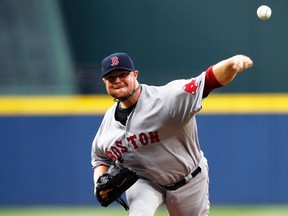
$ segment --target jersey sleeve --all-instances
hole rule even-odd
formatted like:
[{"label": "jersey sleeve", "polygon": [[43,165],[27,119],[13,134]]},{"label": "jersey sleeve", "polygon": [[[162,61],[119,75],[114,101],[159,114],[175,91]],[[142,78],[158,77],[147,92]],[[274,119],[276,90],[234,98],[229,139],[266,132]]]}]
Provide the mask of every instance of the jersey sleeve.
[{"label": "jersey sleeve", "polygon": [[222,87],[223,85],[220,84],[217,80],[213,72],[213,65],[211,66],[206,70],[205,79],[205,83],[203,93],[203,98],[207,97],[211,91],[212,92],[215,89]]},{"label": "jersey sleeve", "polygon": [[203,91],[205,83],[205,71],[198,76],[194,78],[189,79],[177,80],[173,81],[166,85],[165,94],[165,100],[167,101],[167,105],[168,111],[172,117],[182,121],[188,120],[194,116],[198,112],[202,109],[202,105]]},{"label": "jersey sleeve", "polygon": [[112,164],[112,160],[111,159],[107,154],[104,147],[105,146],[101,138],[101,137],[105,137],[105,134],[107,134],[107,132],[104,126],[105,124],[105,120],[109,114],[106,113],[102,122],[98,130],[92,143],[91,152],[91,161],[92,169],[94,169],[99,166],[102,165],[110,166]]},{"label": "jersey sleeve", "polygon": [[91,161],[92,169],[94,169],[99,166],[102,165],[110,166],[111,164],[111,159],[98,148],[97,141],[97,133],[96,136],[93,141],[91,151]]}]

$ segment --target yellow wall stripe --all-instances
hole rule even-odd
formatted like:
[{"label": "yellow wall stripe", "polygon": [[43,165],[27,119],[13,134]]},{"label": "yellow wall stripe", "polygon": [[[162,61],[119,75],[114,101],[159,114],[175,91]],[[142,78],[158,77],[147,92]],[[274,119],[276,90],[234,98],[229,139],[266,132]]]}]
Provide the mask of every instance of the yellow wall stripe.
[{"label": "yellow wall stripe", "polygon": [[255,113],[276,113],[274,114],[288,113],[288,94],[215,94],[211,94],[208,98],[204,100],[202,113],[234,113],[238,114]]},{"label": "yellow wall stripe", "polygon": [[[102,95],[92,95],[90,96],[11,96],[4,96],[0,97],[0,115],[72,115],[77,114],[84,115],[95,114],[102,115],[109,107],[113,105],[113,100],[110,96]],[[288,113],[288,94],[211,94],[208,98],[204,100],[203,105],[202,114],[223,114],[227,113],[236,114],[263,113]]]},{"label": "yellow wall stripe", "polygon": [[18,97],[19,96],[11,97],[0,97],[0,115],[53,115],[88,114],[102,114],[114,103],[111,97],[98,95],[96,96],[40,96]]}]

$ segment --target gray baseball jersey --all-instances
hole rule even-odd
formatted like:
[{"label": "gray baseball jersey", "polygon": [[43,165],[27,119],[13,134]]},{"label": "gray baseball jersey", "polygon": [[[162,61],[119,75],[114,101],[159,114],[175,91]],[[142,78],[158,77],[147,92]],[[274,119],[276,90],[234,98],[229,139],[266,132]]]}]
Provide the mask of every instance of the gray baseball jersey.
[{"label": "gray baseball jersey", "polygon": [[162,185],[172,184],[193,171],[198,165],[202,156],[202,153],[199,145],[195,114],[201,110],[204,84],[205,80],[205,71],[197,77],[190,79],[175,80],[164,86],[159,87],[142,84],[141,94],[136,106],[127,119],[126,127],[114,119],[115,112],[117,104],[113,105],[106,113],[92,144],[91,161],[93,168],[102,164],[110,166],[113,160],[117,157],[123,157],[126,165],[135,170],[138,174]]}]

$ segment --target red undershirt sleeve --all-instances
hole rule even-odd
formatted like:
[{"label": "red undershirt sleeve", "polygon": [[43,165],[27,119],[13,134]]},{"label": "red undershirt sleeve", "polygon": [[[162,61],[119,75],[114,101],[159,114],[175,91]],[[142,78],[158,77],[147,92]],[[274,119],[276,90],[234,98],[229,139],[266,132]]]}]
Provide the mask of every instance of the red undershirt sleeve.
[{"label": "red undershirt sleeve", "polygon": [[214,89],[222,87],[223,85],[220,84],[217,80],[213,72],[213,65],[209,67],[206,71],[205,80],[205,84],[203,92],[203,98],[207,97],[211,91],[212,92]]}]

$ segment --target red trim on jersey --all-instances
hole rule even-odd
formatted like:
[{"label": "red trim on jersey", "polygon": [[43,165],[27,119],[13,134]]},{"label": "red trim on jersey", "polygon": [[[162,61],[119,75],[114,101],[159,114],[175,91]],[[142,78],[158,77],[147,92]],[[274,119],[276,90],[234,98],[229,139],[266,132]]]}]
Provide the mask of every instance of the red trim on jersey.
[{"label": "red trim on jersey", "polygon": [[214,89],[222,87],[223,85],[220,84],[217,80],[213,72],[213,65],[209,67],[206,71],[205,80],[205,84],[203,92],[203,98],[208,96],[210,92],[212,92]]},{"label": "red trim on jersey", "polygon": [[96,167],[104,166],[109,168],[110,167],[104,164],[100,164]]}]

